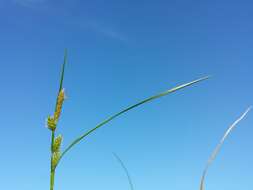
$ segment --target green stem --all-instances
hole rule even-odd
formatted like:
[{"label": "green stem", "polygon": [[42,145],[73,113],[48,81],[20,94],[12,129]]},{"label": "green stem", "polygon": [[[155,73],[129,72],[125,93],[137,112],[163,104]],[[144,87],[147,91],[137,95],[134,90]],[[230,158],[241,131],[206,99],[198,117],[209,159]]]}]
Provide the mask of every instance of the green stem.
[{"label": "green stem", "polygon": [[55,136],[55,132],[53,131],[52,130],[51,139],[51,161],[50,166],[51,164],[50,169],[50,190],[54,190],[54,182],[55,172],[55,168],[53,168],[53,145]]},{"label": "green stem", "polygon": [[[54,190],[54,184],[55,174],[55,170],[56,166],[53,166],[53,153],[54,155],[53,146],[55,138],[55,130],[52,130],[51,137],[51,148],[50,146],[51,154],[50,171],[50,190]],[[62,88],[64,77],[65,68],[67,61],[67,49],[65,49],[64,60],[62,67],[61,74],[59,89],[57,99],[58,99],[60,91],[62,90]],[[57,105],[57,101],[56,99],[55,111],[56,111]]]},{"label": "green stem", "polygon": [[50,176],[50,190],[54,190],[54,183],[55,171],[53,171],[55,170],[51,171]]}]

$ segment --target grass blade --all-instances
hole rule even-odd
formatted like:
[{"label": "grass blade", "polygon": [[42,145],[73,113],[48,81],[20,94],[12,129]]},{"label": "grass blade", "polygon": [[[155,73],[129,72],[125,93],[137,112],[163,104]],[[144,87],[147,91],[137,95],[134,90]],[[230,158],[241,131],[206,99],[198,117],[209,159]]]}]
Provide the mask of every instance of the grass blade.
[{"label": "grass blade", "polygon": [[132,180],[127,168],[123,162],[120,158],[116,153],[113,153],[114,156],[121,166],[126,174],[127,178],[128,178],[128,182],[130,186],[130,189],[133,190],[134,190],[134,188]]},{"label": "grass blade", "polygon": [[180,85],[166,91],[156,95],[152,96],[137,103],[128,107],[117,113],[108,118],[100,123],[96,126],[85,133],[73,141],[63,152],[60,159],[75,145],[77,144],[87,136],[98,129],[114,119],[123,114],[141,105],[149,102],[164,96],[175,92],[179,90],[192,85],[196,83],[200,82],[209,78],[209,76],[201,78],[200,78],[191,82]]},{"label": "grass blade", "polygon": [[65,68],[67,61],[67,49],[65,49],[64,56],[64,61],[62,66],[61,75],[59,88],[59,92],[62,90],[64,77],[65,72]]},{"label": "grass blade", "polygon": [[237,125],[247,114],[251,109],[253,107],[249,107],[233,124],[229,127],[223,136],[219,143],[214,150],[209,158],[202,175],[201,180],[200,186],[200,190],[204,190],[204,183],[207,172],[209,167],[212,163],[216,157],[220,150],[225,140],[231,132]]},{"label": "grass blade", "polygon": [[[63,83],[64,79],[65,69],[67,61],[67,49],[65,49],[64,56],[64,60],[62,66],[60,78],[59,88],[57,96],[58,99],[58,96],[63,87]],[[55,106],[55,111],[56,109],[56,104]],[[57,105],[57,101],[56,99],[56,103]]]}]

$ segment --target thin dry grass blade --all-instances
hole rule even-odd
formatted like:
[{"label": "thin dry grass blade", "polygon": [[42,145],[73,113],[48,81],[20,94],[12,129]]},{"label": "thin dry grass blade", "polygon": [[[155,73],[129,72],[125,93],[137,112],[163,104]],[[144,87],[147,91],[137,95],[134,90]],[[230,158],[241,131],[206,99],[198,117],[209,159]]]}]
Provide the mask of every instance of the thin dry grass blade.
[{"label": "thin dry grass blade", "polygon": [[132,180],[127,168],[123,162],[120,158],[116,153],[113,153],[113,154],[116,159],[120,164],[126,174],[127,178],[128,178],[128,182],[131,190],[134,190],[134,188]]},{"label": "thin dry grass blade", "polygon": [[253,107],[249,107],[233,124],[229,127],[222,138],[219,143],[214,150],[209,158],[202,175],[201,180],[200,186],[200,190],[204,190],[204,183],[207,172],[209,167],[212,163],[216,157],[220,150],[224,142],[227,137],[231,132],[237,125],[247,114],[251,109]]}]

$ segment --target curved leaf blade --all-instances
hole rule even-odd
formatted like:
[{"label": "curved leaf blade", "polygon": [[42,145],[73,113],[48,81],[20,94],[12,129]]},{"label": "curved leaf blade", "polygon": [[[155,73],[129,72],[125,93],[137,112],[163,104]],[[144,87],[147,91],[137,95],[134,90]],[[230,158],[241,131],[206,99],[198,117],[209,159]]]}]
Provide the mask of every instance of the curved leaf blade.
[{"label": "curved leaf blade", "polygon": [[131,177],[127,168],[123,162],[120,158],[116,153],[113,153],[114,156],[119,163],[123,169],[127,177],[129,185],[131,190],[135,190],[134,189],[133,183]]},{"label": "curved leaf blade", "polygon": [[135,104],[130,106],[115,114],[103,121],[96,126],[85,133],[73,141],[63,152],[60,159],[61,160],[64,155],[75,145],[77,144],[87,136],[98,129],[114,119],[123,114],[141,105],[149,102],[164,96],[170,94],[187,87],[199,82],[203,81],[209,78],[209,76],[206,76],[190,82],[180,85],[166,91],[156,95],[152,96],[141,101]]},{"label": "curved leaf blade", "polygon": [[248,113],[251,109],[253,107],[249,107],[239,118],[235,121],[234,122],[226,131],[219,143],[215,148],[208,160],[202,175],[200,185],[200,190],[204,190],[204,183],[205,179],[208,169],[216,157],[220,150],[225,140],[232,131],[237,125]]}]

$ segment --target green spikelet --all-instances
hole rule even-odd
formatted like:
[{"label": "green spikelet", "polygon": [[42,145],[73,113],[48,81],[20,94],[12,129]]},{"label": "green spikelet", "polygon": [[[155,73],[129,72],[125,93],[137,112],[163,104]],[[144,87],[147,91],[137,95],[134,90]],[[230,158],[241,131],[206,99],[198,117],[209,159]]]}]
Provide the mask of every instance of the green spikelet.
[{"label": "green spikelet", "polygon": [[56,137],[53,144],[53,150],[51,151],[55,152],[59,152],[60,150],[61,145],[63,137],[62,139],[62,135],[60,135]]},{"label": "green spikelet", "polygon": [[54,131],[56,128],[56,123],[54,117],[48,116],[47,121],[47,125],[48,129],[51,129],[49,130]]},{"label": "green spikelet", "polygon": [[52,169],[54,170],[56,167],[60,158],[61,154],[60,152],[54,152],[52,156]]},{"label": "green spikelet", "polygon": [[64,89],[60,89],[62,90],[60,91],[58,96],[57,99],[56,110],[55,108],[54,118],[56,122],[57,123],[60,117],[62,110],[63,103],[66,97],[65,95],[65,91]]}]

